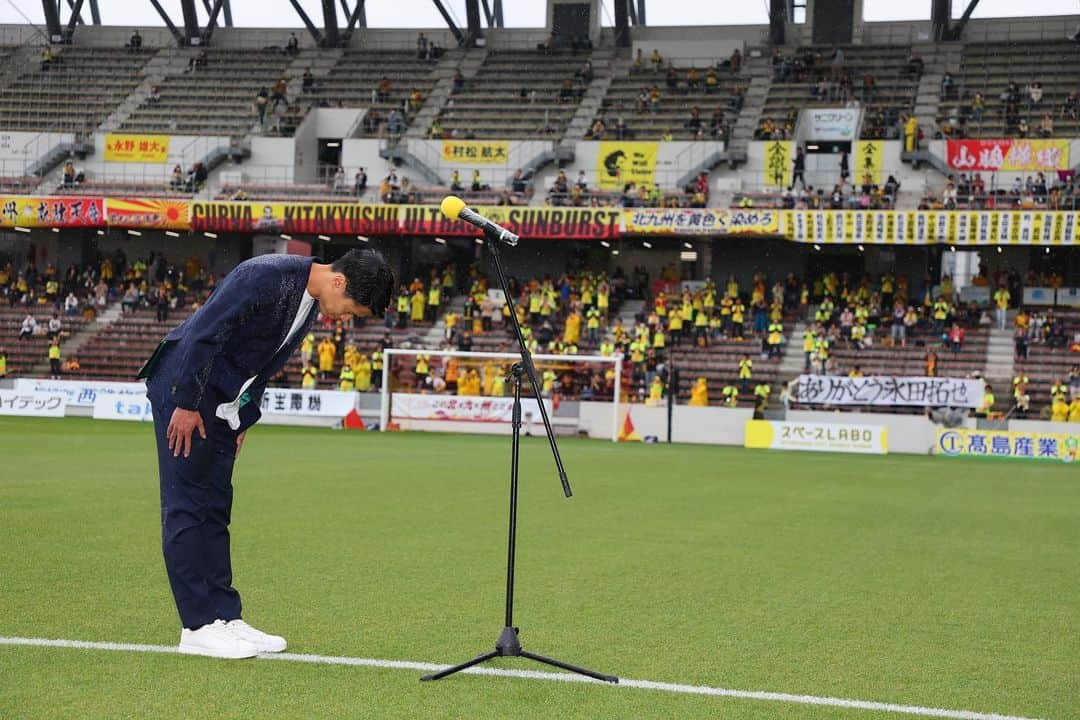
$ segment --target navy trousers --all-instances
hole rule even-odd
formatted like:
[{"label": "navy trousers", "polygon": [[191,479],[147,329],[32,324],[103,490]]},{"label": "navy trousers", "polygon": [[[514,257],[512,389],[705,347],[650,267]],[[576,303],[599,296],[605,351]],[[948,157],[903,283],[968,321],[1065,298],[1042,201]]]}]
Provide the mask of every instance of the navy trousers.
[{"label": "navy trousers", "polygon": [[190,455],[174,457],[168,446],[167,429],[175,406],[149,384],[157,443],[160,484],[162,543],[166,570],[183,627],[194,629],[219,619],[228,621],[242,617],[240,595],[232,586],[229,527],[233,495],[232,474],[235,458],[237,433],[205,409],[200,409],[208,437],[204,440],[194,430]]}]

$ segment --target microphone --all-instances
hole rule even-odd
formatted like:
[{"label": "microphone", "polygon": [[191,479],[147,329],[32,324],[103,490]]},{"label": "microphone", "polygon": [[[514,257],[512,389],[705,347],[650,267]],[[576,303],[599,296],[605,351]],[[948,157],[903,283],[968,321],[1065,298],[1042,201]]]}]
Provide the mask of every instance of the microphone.
[{"label": "microphone", "polygon": [[458,197],[452,195],[445,197],[441,203],[440,209],[444,216],[452,220],[461,220],[482,230],[488,239],[503,242],[512,247],[517,245],[520,237],[465,206],[465,202]]}]

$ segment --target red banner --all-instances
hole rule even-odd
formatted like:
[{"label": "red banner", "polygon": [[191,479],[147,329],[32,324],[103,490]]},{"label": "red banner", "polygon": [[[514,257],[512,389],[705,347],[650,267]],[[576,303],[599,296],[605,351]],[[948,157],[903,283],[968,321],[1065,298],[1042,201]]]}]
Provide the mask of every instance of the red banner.
[{"label": "red banner", "polygon": [[[524,238],[531,239],[612,239],[619,237],[622,211],[616,208],[568,208],[488,206],[476,208],[477,212]],[[401,234],[412,235],[478,236],[480,232],[476,228],[461,221],[452,221],[445,218],[438,207],[420,206],[402,206],[400,229]]]},{"label": "red banner", "polygon": [[1037,171],[1050,172],[1069,169],[1069,141],[1060,139],[1040,140],[1016,139],[994,140],[950,140],[945,144],[948,167],[962,171]]},{"label": "red banner", "polygon": [[0,196],[0,227],[22,227],[31,228],[48,227],[71,228],[104,226],[103,199],[99,197],[45,197],[23,196]]},{"label": "red banner", "polygon": [[394,235],[399,233],[399,210],[402,206],[319,203],[292,203],[246,201],[242,202],[191,202],[191,226],[193,230],[232,232],[319,234],[379,234]]}]

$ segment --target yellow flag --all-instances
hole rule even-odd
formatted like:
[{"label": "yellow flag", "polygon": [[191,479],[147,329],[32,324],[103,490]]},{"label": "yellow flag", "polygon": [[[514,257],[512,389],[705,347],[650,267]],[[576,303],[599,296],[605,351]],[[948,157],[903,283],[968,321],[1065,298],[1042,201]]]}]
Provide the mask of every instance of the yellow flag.
[{"label": "yellow flag", "polygon": [[882,141],[856,141],[853,174],[854,185],[860,185],[865,182],[865,178],[869,175],[871,184],[881,185],[883,181],[882,175],[884,146]]},{"label": "yellow flag", "polygon": [[792,146],[792,141],[773,141],[765,143],[764,164],[764,186],[787,187],[791,185],[792,171],[792,162],[791,158]]},{"label": "yellow flag", "polygon": [[654,179],[659,143],[655,142],[605,142],[600,142],[597,159],[597,175],[599,188],[607,190],[622,189],[625,184],[632,181],[639,186],[645,185],[651,187]]}]

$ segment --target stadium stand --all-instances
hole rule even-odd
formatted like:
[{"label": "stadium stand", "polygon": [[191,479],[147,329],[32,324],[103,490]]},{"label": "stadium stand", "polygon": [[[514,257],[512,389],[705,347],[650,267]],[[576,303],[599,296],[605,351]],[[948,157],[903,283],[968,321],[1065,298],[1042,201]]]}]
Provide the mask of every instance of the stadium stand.
[{"label": "stadium stand", "polygon": [[150,54],[132,54],[123,49],[66,46],[52,50],[52,60],[23,70],[10,85],[0,90],[0,128],[40,132],[48,131],[85,133],[92,132],[140,83],[139,73],[150,58]]},{"label": "stadium stand", "polygon": [[671,63],[662,69],[650,63],[632,65],[626,76],[613,78],[612,83],[592,126],[602,132],[592,134],[592,139],[656,140],[669,136],[676,140],[708,139],[728,141],[742,106],[751,77],[733,70],[729,62],[697,66]]},{"label": "stadium stand", "polygon": [[[449,57],[426,60],[419,58],[415,52],[396,50],[360,50],[350,49],[345,51],[327,76],[315,79],[313,88],[303,93],[302,98],[316,105],[368,108],[360,129],[364,137],[401,136],[410,125],[437,82],[436,72],[442,63],[449,62]],[[420,96],[420,103],[414,106],[410,101],[416,91]],[[451,51],[451,56],[457,57],[460,51]]]},{"label": "stadium stand", "polygon": [[[188,68],[181,62],[173,62],[169,73],[159,83],[160,99],[146,98],[122,124],[122,129],[134,132],[242,137],[253,131],[259,119],[255,109],[257,95],[262,90],[268,92],[278,82],[286,78],[286,70],[293,59],[274,49],[253,52],[248,50],[208,48],[190,54]],[[286,94],[284,116],[279,133],[289,135],[301,117],[295,98]],[[269,101],[266,112],[266,127],[273,125],[273,102]]]},{"label": "stadium stand", "polygon": [[564,134],[585,90],[592,78],[584,79],[577,74],[590,58],[590,53],[518,51],[488,51],[475,77],[464,80],[462,88],[453,94],[438,115],[444,137],[493,137],[516,139],[544,137],[557,138]]},{"label": "stadium stand", "polygon": [[[947,91],[943,89],[940,108],[937,118],[942,134],[951,137],[995,138],[1006,137],[1073,137],[1080,134],[1080,110],[1076,98],[1075,75],[1080,69],[1075,43],[1062,41],[1014,42],[968,43],[964,45],[961,66],[955,70],[954,86]],[[1043,116],[1049,114],[1051,122],[1047,132],[1041,132]],[[1028,128],[1022,135],[1021,120]]]},{"label": "stadium stand", "polygon": [[773,58],[773,77],[755,136],[759,139],[782,139],[791,137],[794,127],[792,110],[810,107],[839,107],[856,101],[864,110],[867,120],[863,125],[862,139],[895,139],[900,136],[897,128],[899,117],[913,110],[918,77],[910,67],[911,46],[845,45],[837,47],[812,46],[800,48],[789,54],[777,49]]}]

